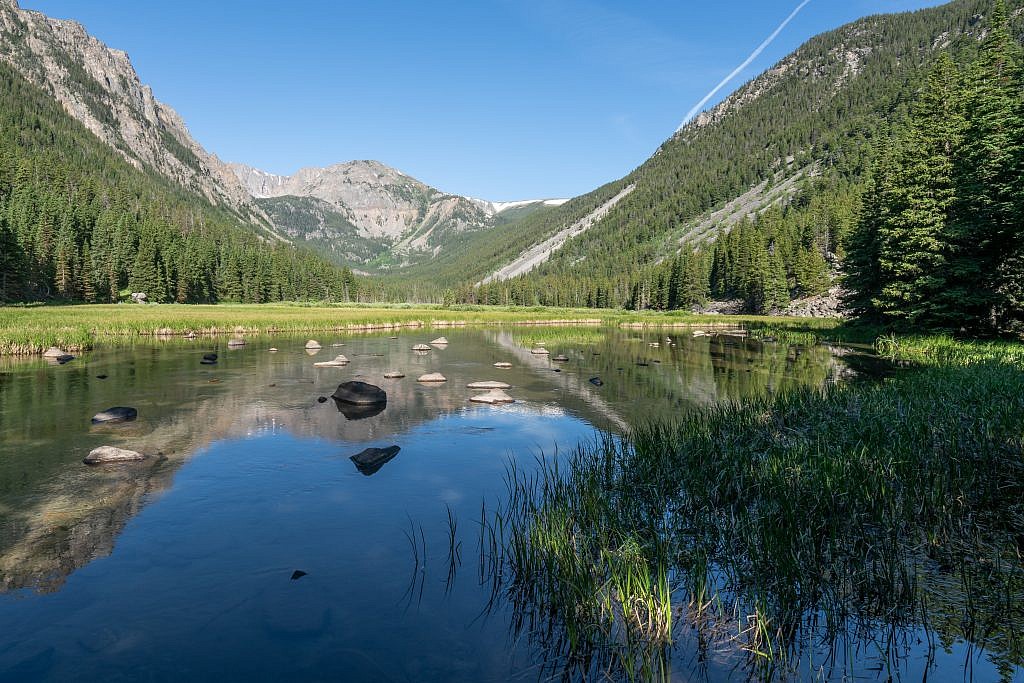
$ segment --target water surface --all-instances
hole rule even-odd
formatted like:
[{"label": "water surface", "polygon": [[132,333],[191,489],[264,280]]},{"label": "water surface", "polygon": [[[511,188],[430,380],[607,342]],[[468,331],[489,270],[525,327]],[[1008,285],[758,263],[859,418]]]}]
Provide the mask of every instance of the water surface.
[{"label": "water surface", "polygon": [[[486,611],[491,587],[478,584],[476,531],[482,502],[501,501],[508,464],[527,470],[594,437],[596,430],[619,432],[642,420],[670,417],[698,406],[853,379],[871,368],[872,359],[823,347],[791,347],[733,337],[595,329],[443,330],[451,344],[415,355],[411,345],[431,341],[439,332],[349,336],[319,335],[324,348],[313,356],[303,349],[305,338],[251,338],[243,348],[229,351],[224,339],[165,342],[97,350],[61,367],[37,359],[0,361],[0,680],[536,680],[542,671],[541,654],[529,637],[510,629],[509,615],[501,609]],[[992,672],[988,657],[952,643],[945,655],[907,659],[897,670],[911,679],[951,672],[962,681],[966,662],[979,681]],[[389,394],[385,411],[363,419],[348,419],[327,397],[339,383],[354,379],[380,384]],[[673,678],[730,679],[734,661],[695,662],[682,633]],[[80,463],[89,450],[107,443],[154,455],[141,464],[91,468]],[[506,381],[517,404],[500,407],[471,405],[468,381]],[[116,427],[91,427],[90,415],[116,404],[139,408],[139,420]],[[369,447],[400,447],[398,455],[368,475],[348,458]],[[314,368],[340,352],[352,361],[345,368]],[[449,381],[439,385],[418,384],[418,375],[441,371]],[[208,351],[220,354],[216,366],[198,364]],[[405,379],[384,380],[386,370],[403,371]],[[551,355],[530,353],[542,341]],[[497,360],[514,364],[508,371],[492,367]],[[448,510],[457,526],[451,543]],[[868,677],[873,668],[851,667]]]}]

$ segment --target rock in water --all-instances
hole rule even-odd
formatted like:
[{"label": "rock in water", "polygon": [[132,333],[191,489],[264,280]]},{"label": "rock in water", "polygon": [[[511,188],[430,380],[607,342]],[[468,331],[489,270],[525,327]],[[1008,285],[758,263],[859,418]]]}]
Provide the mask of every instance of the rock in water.
[{"label": "rock in water", "polygon": [[589,379],[589,382],[593,385],[599,387],[603,386],[604,383],[600,377],[594,377]]},{"label": "rock in water", "polygon": [[384,378],[391,379],[397,379],[404,378],[405,374],[399,371],[389,371],[384,373]]},{"label": "rock in water", "polygon": [[556,362],[567,362],[570,360],[569,359],[566,355],[560,354],[553,357],[552,360]]},{"label": "rock in water", "polygon": [[447,378],[440,373],[430,373],[422,375],[418,378],[417,382],[428,383],[439,383],[446,382]]},{"label": "rock in water", "polygon": [[314,367],[343,367],[349,363],[349,359],[343,355],[338,355],[334,360],[314,363]]},{"label": "rock in water", "polygon": [[215,353],[208,353],[203,355],[203,360],[211,361],[212,362],[216,362],[218,359],[218,355]]},{"label": "rock in water", "polygon": [[67,363],[75,359],[75,356],[68,354],[64,354],[66,355],[59,356],[54,359],[58,364],[62,365]]},{"label": "rock in water", "polygon": [[136,420],[138,413],[137,408],[117,406],[109,408],[93,416],[91,420],[92,424],[109,424],[126,422]]},{"label": "rock in water", "polygon": [[229,348],[236,348],[240,347],[245,346],[246,343],[244,339],[238,338],[231,338],[227,344]]},{"label": "rock in water", "polygon": [[274,347],[270,347],[272,348],[268,349],[269,352],[274,353],[278,352],[278,349]]},{"label": "rock in water", "polygon": [[91,451],[82,462],[89,465],[115,463],[134,462],[144,460],[146,456],[138,452],[109,446],[101,446]]},{"label": "rock in water", "polygon": [[533,349],[532,349],[531,353],[535,355],[548,355],[550,352],[546,349],[539,346]]},{"label": "rock in water", "polygon": [[446,337],[442,336],[430,342],[430,344],[435,345],[446,345],[449,343]]},{"label": "rock in water", "polygon": [[299,579],[309,574],[305,571],[299,570],[295,570],[292,574],[290,580],[294,581]]},{"label": "rock in water", "polygon": [[504,391],[500,389],[493,389],[485,393],[473,396],[469,399],[471,402],[491,404],[491,405],[511,403],[516,401]]},{"label": "rock in water", "polygon": [[495,362],[494,367],[501,369],[509,369],[513,367],[511,362]]},{"label": "rock in water", "polygon": [[56,347],[50,347],[43,355],[44,358],[57,358],[68,355],[66,351]]},{"label": "rock in water", "polygon": [[474,382],[467,384],[467,387],[471,389],[506,389],[511,388],[509,384],[503,382],[493,381],[482,381],[478,382]]},{"label": "rock in water", "polygon": [[310,350],[314,349],[318,350],[322,348],[321,344],[315,340],[308,340],[305,345],[305,349]]},{"label": "rock in water", "polygon": [[387,404],[387,395],[385,391],[377,386],[360,381],[350,381],[340,385],[331,397],[338,402],[362,406],[369,406]]},{"label": "rock in water", "polygon": [[370,476],[380,470],[384,465],[395,457],[400,452],[400,447],[396,445],[386,448],[368,448],[361,452],[350,457],[360,473],[366,476]]},{"label": "rock in water", "polygon": [[412,347],[412,351],[431,351],[431,346],[424,344],[417,344]]}]

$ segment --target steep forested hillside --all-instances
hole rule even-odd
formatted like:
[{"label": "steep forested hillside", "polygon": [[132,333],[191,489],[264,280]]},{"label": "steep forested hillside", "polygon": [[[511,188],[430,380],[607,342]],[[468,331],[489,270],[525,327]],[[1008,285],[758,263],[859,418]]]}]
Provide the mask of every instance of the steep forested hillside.
[{"label": "steep forested hillside", "polygon": [[0,301],[59,299],[115,302],[126,289],[146,293],[151,301],[265,301],[287,299],[344,299],[356,296],[357,282],[350,272],[334,267],[316,255],[282,243],[269,242],[227,208],[221,208],[148,169],[139,170],[66,113],[59,103],[5,64],[0,64]]},{"label": "steep forested hillside", "polygon": [[[821,291],[843,256],[843,245],[860,212],[862,190],[872,162],[902,126],[932,64],[940,53],[948,53],[961,68],[973,61],[989,26],[995,0],[957,0],[941,7],[902,14],[872,16],[817,37],[673,136],[653,157],[619,183],[634,183],[637,189],[590,230],[569,242],[529,275],[479,288],[468,294],[486,301],[650,307],[688,306],[707,295],[743,298],[754,311],[782,308],[791,297]],[[599,206],[605,195],[600,190],[544,216],[548,234],[571,222],[570,210],[580,212]],[[687,297],[669,293],[670,282],[685,270],[706,275]],[[1022,20],[1021,0],[1009,1],[1011,33],[1019,39]],[[740,196],[748,199],[728,216],[713,213]],[[519,234],[534,241],[545,233],[524,225]],[[493,262],[483,258],[471,273],[477,279]],[[720,231],[740,227],[713,247]],[[785,185],[788,190],[772,195],[771,188]],[[696,264],[687,263],[701,244]]]}]

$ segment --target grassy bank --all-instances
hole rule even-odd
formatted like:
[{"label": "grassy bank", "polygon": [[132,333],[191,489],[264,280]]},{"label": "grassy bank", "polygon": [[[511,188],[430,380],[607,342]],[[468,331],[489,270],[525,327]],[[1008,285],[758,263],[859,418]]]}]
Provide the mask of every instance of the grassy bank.
[{"label": "grassy bank", "polygon": [[[654,678],[667,674],[672,643],[685,635],[693,662],[714,659],[754,679],[841,677],[856,669],[894,671],[915,647],[918,655],[961,639],[981,647],[1009,680],[1024,660],[1024,411],[1024,344],[959,342],[946,338],[886,338],[879,350],[919,366],[883,383],[803,392],[709,409],[674,424],[648,424],[622,439],[606,437],[530,477],[511,471],[508,502],[481,516],[481,577],[492,584],[496,601],[510,604],[524,633],[544,646],[552,672],[572,678],[602,675]],[[856,651],[859,662],[844,662],[843,653]],[[811,664],[831,661],[826,675]]]},{"label": "grassy bank", "polygon": [[[700,316],[683,313],[635,313],[609,310],[466,306],[447,308],[437,306],[381,305],[224,304],[218,305],[107,305],[0,307],[0,355],[40,353],[53,345],[72,351],[84,350],[100,343],[116,343],[117,339],[188,334],[260,334],[355,330],[408,326],[443,327],[454,324],[502,324],[583,321],[603,324],[676,325],[782,325],[785,320],[752,316]],[[836,321],[810,321],[803,324],[823,330],[835,328]]]}]

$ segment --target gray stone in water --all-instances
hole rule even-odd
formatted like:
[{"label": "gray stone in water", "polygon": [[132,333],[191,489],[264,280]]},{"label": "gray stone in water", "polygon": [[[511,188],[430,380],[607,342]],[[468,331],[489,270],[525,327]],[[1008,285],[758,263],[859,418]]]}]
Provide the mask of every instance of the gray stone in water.
[{"label": "gray stone in water", "polygon": [[238,338],[232,338],[227,343],[228,347],[238,347],[245,346],[246,343],[244,339]]},{"label": "gray stone in water", "polygon": [[338,355],[334,360],[314,363],[314,367],[342,367],[349,364],[349,359],[343,355]]},{"label": "gray stone in water", "polygon": [[116,463],[133,462],[144,460],[146,456],[138,452],[109,446],[101,446],[91,451],[82,462],[90,465]]},{"label": "gray stone in water", "polygon": [[440,373],[428,373],[419,377],[417,381],[424,383],[439,383],[446,382],[447,378]]},{"label": "gray stone in water", "polygon": [[44,358],[57,358],[68,355],[66,351],[56,347],[50,347],[43,355]]},{"label": "gray stone in water", "polygon": [[395,458],[401,449],[398,445],[385,448],[368,448],[361,452],[350,457],[359,472],[366,476],[370,476],[380,470],[384,464]]},{"label": "gray stone in water", "polygon": [[449,343],[446,337],[442,336],[430,342],[430,344],[435,345],[446,345]]},{"label": "gray stone in water", "polygon": [[568,362],[569,358],[562,354],[560,354],[553,357],[552,360],[556,362]]},{"label": "gray stone in water", "polygon": [[471,389],[506,389],[511,388],[509,384],[503,382],[493,381],[482,381],[478,382],[474,382],[467,384],[467,387]]},{"label": "gray stone in water", "polygon": [[317,349],[322,349],[321,344],[315,340],[308,340],[304,347],[308,350]]},{"label": "gray stone in water", "polygon": [[93,416],[91,420],[92,424],[109,424],[126,422],[136,420],[138,413],[136,408],[119,406],[109,408]]},{"label": "gray stone in water", "polygon": [[370,405],[387,404],[387,395],[385,391],[377,386],[360,381],[349,381],[340,385],[331,397],[339,402],[355,405]]},{"label": "gray stone in water", "polygon": [[550,352],[546,349],[542,347],[537,347],[532,349],[531,353],[535,355],[548,355]]},{"label": "gray stone in water", "polygon": [[511,362],[495,362],[494,367],[502,369],[509,369],[513,367]]},{"label": "gray stone in water", "polygon": [[431,351],[431,346],[424,344],[417,344],[412,347],[412,351]]},{"label": "gray stone in water", "polygon": [[471,402],[491,404],[491,405],[509,403],[516,401],[504,391],[500,389],[493,389],[485,393],[473,396],[469,399]]},{"label": "gray stone in water", "polygon": [[213,361],[217,361],[218,357],[219,356],[215,353],[208,353],[203,355],[203,360]]},{"label": "gray stone in water", "polygon": [[384,373],[384,378],[389,379],[400,379],[405,377],[405,374],[400,371],[389,371]]}]

